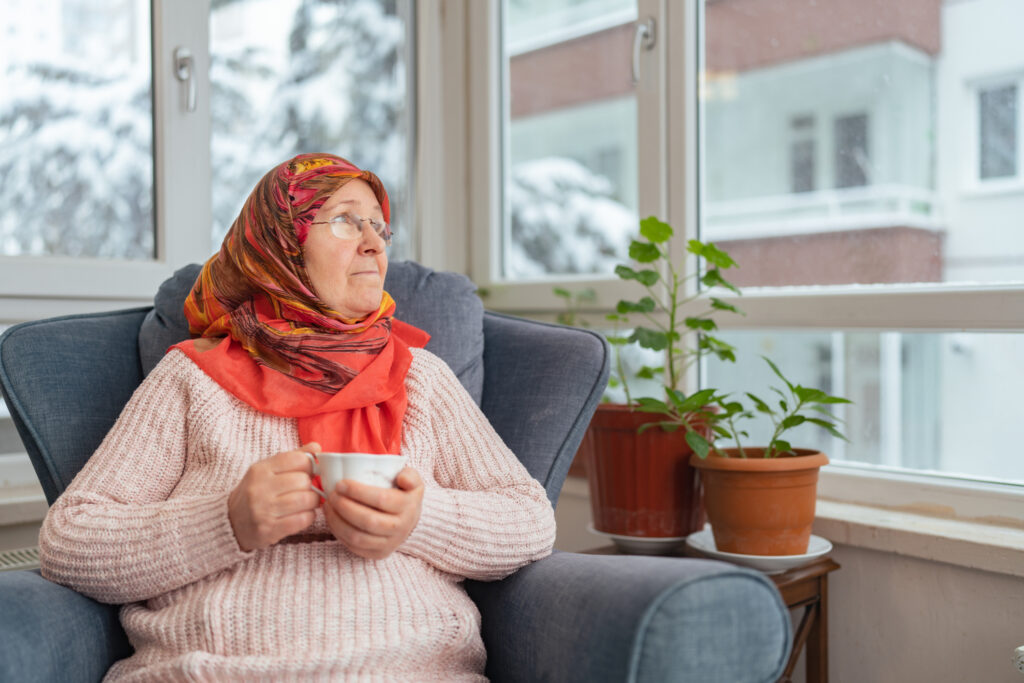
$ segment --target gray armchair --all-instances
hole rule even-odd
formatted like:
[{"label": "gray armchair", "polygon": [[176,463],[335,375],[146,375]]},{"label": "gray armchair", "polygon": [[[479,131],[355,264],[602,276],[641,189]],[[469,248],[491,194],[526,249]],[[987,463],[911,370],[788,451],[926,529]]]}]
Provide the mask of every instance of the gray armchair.
[{"label": "gray armchair", "polygon": [[[558,552],[497,583],[467,582],[467,589],[480,608],[488,656],[487,675],[494,681],[625,681],[772,682],[784,668],[792,640],[789,616],[772,582],[757,572],[707,560],[591,555]],[[604,339],[589,332],[485,312],[468,279],[451,273],[437,273],[411,262],[392,263],[385,286],[399,303],[397,316],[432,333],[429,348],[448,362],[502,436],[555,503],[577,447],[607,381],[609,362]],[[187,335],[180,304],[199,267],[189,265],[163,285],[153,307],[51,319],[14,326],[0,338],[0,386],[47,497],[52,504],[96,448],[139,383],[168,346]],[[29,571],[0,573],[0,681],[98,681],[113,662],[130,654],[132,649],[119,623],[117,607],[101,604]]]}]

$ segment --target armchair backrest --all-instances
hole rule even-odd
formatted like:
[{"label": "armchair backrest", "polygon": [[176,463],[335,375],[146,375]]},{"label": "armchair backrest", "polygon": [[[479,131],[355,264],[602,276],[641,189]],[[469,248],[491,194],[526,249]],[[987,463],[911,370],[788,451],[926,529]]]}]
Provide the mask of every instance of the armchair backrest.
[{"label": "armchair backrest", "polygon": [[[469,280],[458,274],[437,273],[411,262],[392,263],[385,285],[399,303],[399,317],[432,333],[430,349],[450,364],[500,434],[555,503],[573,457],[606,384],[610,367],[607,342],[592,332],[484,312]],[[182,270],[162,286],[154,307],[64,317],[19,324],[0,336],[0,388],[50,504],[57,498],[102,441],[145,374],[169,345],[187,337],[180,305],[197,271],[194,266]]]}]

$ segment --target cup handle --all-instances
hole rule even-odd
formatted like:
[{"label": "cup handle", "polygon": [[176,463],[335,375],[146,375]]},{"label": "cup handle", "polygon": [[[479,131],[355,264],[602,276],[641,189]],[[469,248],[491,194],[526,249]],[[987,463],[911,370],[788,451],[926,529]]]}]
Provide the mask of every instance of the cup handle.
[{"label": "cup handle", "polygon": [[[319,463],[315,455],[306,451],[305,453],[311,462],[314,475],[319,475]],[[317,493],[326,501],[327,496],[322,489],[312,484],[310,486],[311,490]]]}]

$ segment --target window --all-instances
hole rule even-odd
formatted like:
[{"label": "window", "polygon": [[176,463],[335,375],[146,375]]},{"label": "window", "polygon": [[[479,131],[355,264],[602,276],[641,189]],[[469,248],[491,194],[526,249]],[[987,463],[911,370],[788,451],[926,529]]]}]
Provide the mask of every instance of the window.
[{"label": "window", "polygon": [[[724,336],[742,350],[737,364],[706,363],[704,382],[732,390],[757,384],[765,392],[773,377],[758,356],[768,355],[797,380],[852,398],[855,403],[842,409],[851,444],[809,431],[796,438],[823,448],[834,461],[1024,484],[1024,472],[1000,447],[1024,436],[1000,408],[1013,400],[1002,389],[1024,381],[1012,360],[1024,338],[1007,304],[1020,296],[1024,247],[1017,237],[1012,199],[964,197],[954,177],[969,159],[954,121],[970,119],[969,102],[954,99],[963,68],[998,72],[1024,68],[1024,50],[972,60],[986,37],[963,27],[964,16],[991,26],[1005,19],[991,2],[932,6],[928,27],[910,22],[883,38],[871,29],[853,36],[841,26],[877,18],[884,10],[844,1],[781,24],[771,21],[784,3],[745,4],[726,0],[705,6],[705,70],[734,72],[737,97],[706,103],[702,140],[707,172],[700,180],[710,185],[699,233],[730,251],[742,267],[735,279],[753,296],[738,301],[755,316]],[[805,198],[772,194],[772,162],[785,148],[771,137],[758,134],[756,121],[795,103],[831,122],[832,190]],[[978,89],[981,177],[1016,175],[1016,85]],[[790,117],[791,190],[805,189],[797,174],[808,118]],[[960,287],[1003,282],[1004,290],[973,290],[971,300],[981,311],[956,304]],[[1003,332],[970,329],[968,318],[983,311]],[[805,42],[811,25],[821,20],[834,28],[818,32],[813,48]],[[937,308],[925,314],[918,296],[926,291]],[[734,164],[733,146],[743,146],[749,162]],[[819,313],[829,306],[836,313],[823,320]],[[728,128],[736,140],[727,140],[718,130]],[[980,453],[982,440],[993,450]]]},{"label": "window", "polygon": [[811,191],[815,189],[815,160],[816,148],[814,130],[814,117],[807,115],[791,118],[790,127],[791,140],[790,147],[790,167],[791,191],[795,193]]},{"label": "window", "polygon": [[508,207],[501,242],[501,279],[518,281],[554,275],[611,274],[637,221],[637,113],[629,60],[636,14],[635,0],[505,0],[502,38],[508,83],[504,190]]},{"label": "window", "polygon": [[979,178],[983,180],[1016,176],[1018,163],[1018,90],[1016,84],[980,90],[978,94],[979,140]]},{"label": "window", "polygon": [[412,224],[408,215],[411,110],[406,47],[411,8],[408,3],[365,0],[358,2],[281,2],[274,0],[214,2],[210,17],[212,165],[214,187],[212,241],[219,244],[252,187],[271,166],[300,152],[319,151],[336,153],[377,174],[385,184],[391,201],[394,239],[390,253],[392,258],[410,257]]},{"label": "window", "polygon": [[136,0],[108,2],[71,1],[44,3],[2,15],[0,29],[6,36],[0,51],[0,176],[0,255],[146,260],[154,259],[152,95],[149,2]]},{"label": "window", "polygon": [[[748,315],[726,321],[728,338],[744,350],[745,364],[704,367],[700,380],[707,385],[734,388],[770,379],[757,356],[768,353],[794,378],[854,398],[845,415],[853,443],[836,443],[808,433],[838,462],[855,466],[1024,485],[1024,474],[997,445],[1012,444],[1021,433],[1001,408],[1014,402],[1002,389],[1024,383],[1024,373],[1015,372],[1024,306],[1024,241],[1018,238],[1024,193],[978,196],[963,192],[963,172],[981,176],[981,167],[1020,174],[1018,83],[1004,75],[1024,72],[1024,46],[995,51],[978,49],[1006,26],[1005,8],[993,0],[921,5],[913,18],[890,6],[847,1],[809,6],[796,15],[783,0],[661,3],[638,0],[633,30],[649,17],[656,21],[658,41],[653,50],[639,52],[640,81],[634,86],[637,215],[659,214],[688,236],[711,240],[730,251],[742,267],[733,278],[746,292],[736,302]],[[554,315],[565,303],[546,294],[555,285],[593,288],[596,297],[587,306],[595,323],[625,295],[624,286],[599,267],[583,272],[547,267],[516,276],[501,259],[507,244],[497,227],[487,259],[474,260],[474,277],[491,290],[487,306],[529,315]],[[570,262],[575,244],[550,240],[550,261]],[[505,189],[514,187],[518,145],[506,149]],[[596,88],[602,76],[582,68],[576,70],[577,88]],[[554,204],[543,214],[551,226],[576,214]],[[978,159],[964,134],[975,120],[981,154]],[[966,444],[987,441],[994,454],[968,453]],[[632,64],[632,54],[621,54],[619,66]],[[612,40],[604,38],[602,54],[611,54]]]},{"label": "window", "polygon": [[835,124],[835,187],[840,188],[863,186],[869,184],[868,118],[865,114],[837,117]]}]

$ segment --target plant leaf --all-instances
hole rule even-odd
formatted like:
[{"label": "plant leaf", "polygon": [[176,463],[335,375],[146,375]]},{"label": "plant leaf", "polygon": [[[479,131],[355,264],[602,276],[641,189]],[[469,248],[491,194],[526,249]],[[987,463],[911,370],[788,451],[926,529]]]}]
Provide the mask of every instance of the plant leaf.
[{"label": "plant leaf", "polygon": [[745,313],[733,305],[715,297],[711,297],[710,301],[712,309],[726,311],[736,313],[741,315],[745,315]]},{"label": "plant leaf", "polygon": [[709,442],[704,437],[698,433],[693,431],[688,431],[685,436],[686,441],[694,452],[702,459],[706,459],[710,446]]},{"label": "plant leaf", "polygon": [[718,286],[727,288],[728,289],[739,295],[741,294],[740,290],[734,285],[722,277],[718,269],[710,269],[702,276],[701,281],[705,286],[710,288]]},{"label": "plant leaf", "polygon": [[661,252],[655,244],[641,242],[633,240],[630,245],[629,252],[630,258],[641,263],[649,263],[658,260],[661,256]]},{"label": "plant leaf", "polygon": [[642,297],[638,302],[633,302],[622,300],[619,301],[616,308],[617,312],[621,314],[637,312],[644,313],[654,311],[656,304],[652,297]]},{"label": "plant leaf", "polygon": [[657,351],[663,350],[669,346],[669,335],[663,332],[643,327],[637,327],[630,337],[630,341],[635,341],[642,347]]},{"label": "plant leaf", "polygon": [[789,442],[780,439],[776,439],[772,444],[770,450],[774,452],[777,455],[783,453],[792,453],[793,451],[792,447]]},{"label": "plant leaf", "polygon": [[656,375],[664,371],[663,367],[642,366],[636,373],[636,377],[644,379],[655,379]]},{"label": "plant leaf", "polygon": [[762,357],[769,365],[775,374],[786,384],[790,391],[795,393],[794,387],[785,377],[778,368],[768,357],[762,356]]},{"label": "plant leaf", "polygon": [[818,403],[829,396],[823,391],[816,389],[803,387],[799,385],[796,385],[793,390],[799,400],[805,403]]},{"label": "plant leaf", "polygon": [[708,405],[711,401],[717,389],[710,388],[697,391],[688,397],[678,405],[681,412],[686,412],[695,411]]},{"label": "plant leaf", "polygon": [[651,287],[659,281],[660,275],[657,270],[645,269],[646,270],[637,271],[636,278],[640,283],[648,287]]},{"label": "plant leaf", "polygon": [[666,403],[657,399],[647,397],[643,397],[636,399],[636,409],[642,412],[660,413],[667,414],[672,414]]},{"label": "plant leaf", "polygon": [[554,287],[553,290],[554,295],[562,298],[569,299],[571,298],[571,293],[567,290],[563,288],[559,287]]},{"label": "plant leaf", "polygon": [[806,422],[807,418],[801,415],[790,415],[781,421],[780,430],[787,430],[800,425]]},{"label": "plant leaf", "polygon": [[621,279],[626,280],[636,279],[637,275],[636,271],[628,266],[622,265],[617,265],[615,268],[616,275]]},{"label": "plant leaf", "polygon": [[657,422],[645,423],[638,428],[638,433],[642,433],[651,428],[659,427],[668,432],[676,432],[680,427],[679,423],[668,421]]},{"label": "plant leaf", "polygon": [[661,221],[652,215],[640,221],[640,231],[641,235],[653,243],[660,243],[668,241],[673,235],[673,229],[669,224]]},{"label": "plant leaf", "polygon": [[827,430],[832,435],[845,441],[849,441],[836,427],[833,423],[817,418],[807,418],[807,422],[817,425]]},{"label": "plant leaf", "polygon": [[832,396],[827,396],[820,400],[819,403],[830,404],[852,404],[853,401],[844,398]]},{"label": "plant leaf", "polygon": [[751,393],[747,392],[745,393],[754,403],[758,411],[764,413],[772,415],[773,411],[769,405],[761,399]]},{"label": "plant leaf", "polygon": [[709,331],[717,329],[715,322],[711,319],[694,317],[688,317],[684,319],[685,325],[689,328],[694,330]]}]

